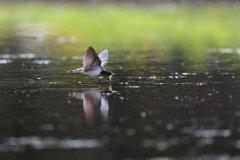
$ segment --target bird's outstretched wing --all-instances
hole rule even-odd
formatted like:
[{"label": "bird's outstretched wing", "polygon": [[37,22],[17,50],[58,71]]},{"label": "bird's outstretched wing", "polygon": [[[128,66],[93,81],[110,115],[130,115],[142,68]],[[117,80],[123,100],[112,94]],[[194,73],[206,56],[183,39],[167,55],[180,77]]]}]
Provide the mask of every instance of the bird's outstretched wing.
[{"label": "bird's outstretched wing", "polygon": [[83,72],[85,72],[89,70],[94,69],[94,68],[99,66],[101,63],[101,62],[98,56],[97,55],[97,54],[93,47],[89,47],[86,52],[85,59],[84,57],[83,64]]},{"label": "bird's outstretched wing", "polygon": [[108,55],[108,50],[105,50],[101,52],[98,56],[101,61],[101,68],[104,69],[104,66],[108,63],[109,53]]}]

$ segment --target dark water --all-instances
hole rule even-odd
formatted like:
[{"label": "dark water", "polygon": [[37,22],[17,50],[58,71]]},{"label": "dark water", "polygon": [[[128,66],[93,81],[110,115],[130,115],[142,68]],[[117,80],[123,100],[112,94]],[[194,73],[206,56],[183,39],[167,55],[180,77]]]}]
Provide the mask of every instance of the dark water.
[{"label": "dark water", "polygon": [[[153,160],[191,159],[201,160],[206,159],[238,159],[240,154],[240,117],[239,50],[235,49],[212,49],[208,51],[208,55],[203,59],[184,58],[177,53],[162,53],[160,49],[152,47],[142,50],[136,50],[119,47],[110,51],[110,60],[106,67],[116,74],[111,82],[103,78],[91,77],[79,74],[68,74],[66,70],[79,68],[82,64],[82,57],[84,53],[79,54],[78,48],[84,48],[79,44],[70,44],[60,43],[59,39],[51,43],[38,36],[29,37],[18,36],[1,39],[0,46],[0,158],[24,160],[28,159],[41,160],[57,159],[62,160],[77,159],[96,160],[100,159],[107,160],[115,159],[132,160],[140,159]],[[100,43],[95,49],[101,48],[106,49]]]}]

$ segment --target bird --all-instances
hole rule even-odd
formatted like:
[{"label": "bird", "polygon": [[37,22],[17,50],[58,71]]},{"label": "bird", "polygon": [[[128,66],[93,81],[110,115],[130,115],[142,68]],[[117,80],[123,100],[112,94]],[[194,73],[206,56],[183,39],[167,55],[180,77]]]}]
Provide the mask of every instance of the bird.
[{"label": "bird", "polygon": [[83,107],[85,115],[85,117],[87,125],[92,126],[94,126],[98,120],[99,114],[103,122],[105,122],[109,119],[108,118],[109,105],[107,97],[109,95],[111,95],[112,89],[113,88],[109,87],[102,92],[100,92],[96,90],[89,90],[82,92],[75,92],[69,93],[69,95],[70,97],[78,99],[83,100]]},{"label": "bird", "polygon": [[69,70],[69,72],[74,73],[82,73],[86,75],[93,76],[102,76],[107,78],[110,80],[111,80],[113,73],[110,71],[105,69],[104,66],[108,63],[109,53],[108,55],[108,50],[104,50],[98,55],[94,48],[91,46],[87,49],[86,54],[83,60],[83,67],[75,70]]}]

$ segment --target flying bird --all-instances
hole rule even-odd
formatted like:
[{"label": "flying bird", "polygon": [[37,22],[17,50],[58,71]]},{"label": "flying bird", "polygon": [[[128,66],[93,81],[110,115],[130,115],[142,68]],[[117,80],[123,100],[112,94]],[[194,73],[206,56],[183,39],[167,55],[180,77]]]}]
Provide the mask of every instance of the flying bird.
[{"label": "flying bird", "polygon": [[104,67],[108,62],[109,55],[107,50],[102,51],[98,56],[97,53],[91,45],[87,50],[83,62],[83,67],[75,70],[69,70],[69,72],[74,73],[82,73],[86,75],[93,76],[102,76],[108,78],[110,81],[111,79],[113,74],[111,71],[104,69]]}]

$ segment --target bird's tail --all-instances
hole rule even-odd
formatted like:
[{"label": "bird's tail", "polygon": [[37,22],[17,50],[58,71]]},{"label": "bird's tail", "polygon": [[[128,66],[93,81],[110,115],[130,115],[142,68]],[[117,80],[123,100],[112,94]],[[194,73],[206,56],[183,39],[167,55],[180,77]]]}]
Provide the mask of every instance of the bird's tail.
[{"label": "bird's tail", "polygon": [[68,70],[68,72],[73,73],[83,73],[83,69],[81,68],[74,70]]}]

